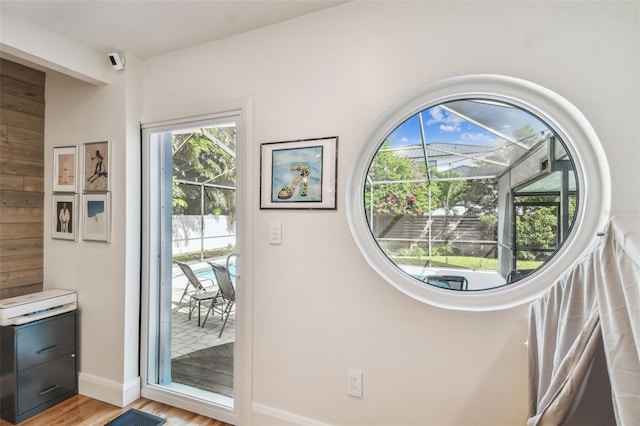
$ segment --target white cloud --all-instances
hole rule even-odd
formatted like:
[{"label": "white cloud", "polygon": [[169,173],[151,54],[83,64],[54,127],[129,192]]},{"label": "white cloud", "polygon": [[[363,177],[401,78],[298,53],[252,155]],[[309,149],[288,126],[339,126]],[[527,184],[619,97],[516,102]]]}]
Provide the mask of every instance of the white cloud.
[{"label": "white cloud", "polygon": [[489,134],[485,133],[477,132],[479,133],[472,133],[466,132],[461,134],[461,139],[467,142],[479,142],[491,144],[495,141],[495,137]]},{"label": "white cloud", "polygon": [[432,107],[429,111],[432,118],[426,122],[429,125],[440,123],[439,129],[444,132],[452,133],[461,131],[461,124],[463,120],[459,117],[445,112],[442,108],[438,107]]},{"label": "white cloud", "polygon": [[429,121],[429,124],[436,122],[442,121],[444,119],[444,115],[443,110],[439,107],[435,107],[430,109],[430,113],[433,119]]},{"label": "white cloud", "polygon": [[457,126],[454,124],[441,124],[439,128],[441,130],[445,132],[455,132],[460,130],[459,126]]}]

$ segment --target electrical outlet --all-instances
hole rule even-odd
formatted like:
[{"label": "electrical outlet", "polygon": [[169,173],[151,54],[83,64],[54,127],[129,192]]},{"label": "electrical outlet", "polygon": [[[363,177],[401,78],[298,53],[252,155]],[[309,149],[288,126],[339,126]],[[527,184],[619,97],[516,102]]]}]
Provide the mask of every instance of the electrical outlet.
[{"label": "electrical outlet", "polygon": [[358,370],[352,369],[348,369],[348,374],[347,383],[348,387],[347,391],[348,395],[357,397],[362,398],[362,372]]}]

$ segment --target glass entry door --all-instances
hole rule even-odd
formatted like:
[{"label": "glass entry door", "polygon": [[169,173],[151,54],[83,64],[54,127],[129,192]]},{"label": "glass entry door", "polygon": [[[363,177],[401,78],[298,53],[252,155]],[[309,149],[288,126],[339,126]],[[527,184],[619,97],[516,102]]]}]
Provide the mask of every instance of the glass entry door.
[{"label": "glass entry door", "polygon": [[236,242],[238,226],[236,208],[236,151],[239,114],[221,116],[153,126],[143,129],[143,331],[145,335],[142,365],[143,396],[180,406],[180,401],[185,401],[184,408],[225,420],[224,416],[219,416],[219,410],[233,412],[235,387],[235,287],[240,284],[237,274],[239,254]]}]

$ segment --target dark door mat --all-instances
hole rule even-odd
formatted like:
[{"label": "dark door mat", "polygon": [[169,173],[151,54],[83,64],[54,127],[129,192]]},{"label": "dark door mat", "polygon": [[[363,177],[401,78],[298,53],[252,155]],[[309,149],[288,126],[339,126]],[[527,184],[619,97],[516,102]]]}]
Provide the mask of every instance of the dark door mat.
[{"label": "dark door mat", "polygon": [[105,426],[158,426],[164,424],[167,420],[160,417],[134,409],[129,409],[129,410],[105,424]]}]

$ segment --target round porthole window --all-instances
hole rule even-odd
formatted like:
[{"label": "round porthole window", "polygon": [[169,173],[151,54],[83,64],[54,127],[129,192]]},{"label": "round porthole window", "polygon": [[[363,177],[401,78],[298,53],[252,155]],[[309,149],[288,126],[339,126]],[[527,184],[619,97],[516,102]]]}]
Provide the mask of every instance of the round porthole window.
[{"label": "round porthole window", "polygon": [[535,84],[505,76],[475,75],[444,80],[418,90],[403,99],[379,119],[362,142],[352,164],[347,185],[347,213],[352,234],[369,264],[392,285],[414,298],[441,307],[471,310],[499,309],[527,302],[538,296],[555,281],[589,248],[606,221],[610,200],[610,183],[607,163],[597,136],[583,115],[564,98]]}]

